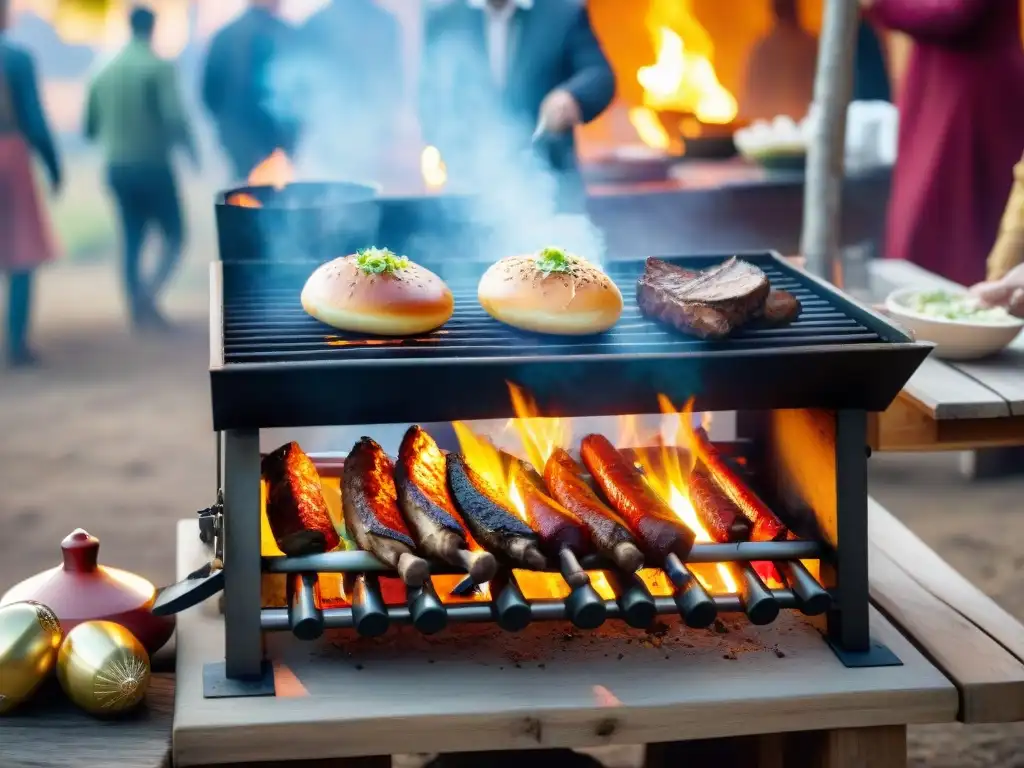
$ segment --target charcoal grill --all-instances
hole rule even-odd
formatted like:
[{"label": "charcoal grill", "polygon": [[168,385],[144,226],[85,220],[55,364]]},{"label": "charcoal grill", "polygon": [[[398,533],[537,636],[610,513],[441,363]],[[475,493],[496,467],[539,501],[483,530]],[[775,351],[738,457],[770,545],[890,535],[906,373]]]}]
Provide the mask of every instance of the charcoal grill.
[{"label": "charcoal grill", "polygon": [[[569,619],[580,625],[592,623],[593,594],[550,601],[526,601],[512,578],[494,585],[490,603],[444,606],[431,589],[410,591],[404,606],[384,605],[376,576],[382,566],[364,552],[337,552],[309,558],[260,557],[260,428],[419,422],[514,417],[506,386],[509,380],[529,389],[542,413],[567,417],[657,412],[658,392],[678,402],[693,397],[695,411],[737,410],[745,466],[759,467],[756,488],[802,538],[783,542],[696,546],[687,562],[732,562],[741,576],[740,594],[710,597],[677,558],[663,569],[674,587],[672,596],[652,598],[626,579],[615,586],[616,600],[601,601],[599,613],[637,625],[659,613],[674,612],[692,625],[703,625],[718,611],[744,610],[755,622],[770,621],[779,608],[798,608],[809,615],[828,608],[827,640],[847,666],[897,665],[900,661],[870,638],[867,561],[867,412],[884,410],[930,351],[884,319],[771,253],[741,254],[764,270],[774,287],[794,292],[804,307],[797,321],[785,328],[748,327],[725,341],[707,342],[689,338],[642,318],[635,307],[634,284],[643,268],[642,260],[610,263],[608,271],[624,294],[626,309],[619,324],[608,333],[582,339],[521,333],[489,319],[474,299],[483,265],[425,264],[447,280],[457,298],[454,318],[437,332],[412,339],[377,339],[334,331],[304,314],[298,298],[310,264],[228,261],[212,264],[211,377],[214,430],[223,434],[220,463],[224,497],[218,538],[223,542],[226,661],[208,666],[205,675],[207,697],[272,694],[272,676],[263,655],[263,632],[285,630],[311,638],[327,627],[353,627],[363,634],[375,634],[390,623],[410,623],[428,633],[451,621],[494,621],[511,630],[536,619]],[[350,573],[356,588],[351,607],[321,609],[314,596],[317,573]],[[261,608],[261,574],[287,574],[289,607]],[[759,561],[775,561],[785,578],[786,589],[768,590],[750,564]],[[668,258],[696,269],[722,261],[723,255]],[[821,560],[820,585],[798,562],[808,558]]]}]

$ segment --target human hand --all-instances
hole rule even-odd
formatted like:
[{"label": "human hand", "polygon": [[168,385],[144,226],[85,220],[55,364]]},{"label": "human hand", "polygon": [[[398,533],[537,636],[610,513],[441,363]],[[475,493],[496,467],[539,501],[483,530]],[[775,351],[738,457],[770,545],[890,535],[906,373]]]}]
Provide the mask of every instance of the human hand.
[{"label": "human hand", "polygon": [[980,283],[971,288],[972,295],[978,297],[985,306],[1000,306],[1005,308],[1012,314],[1018,317],[1024,318],[1024,264],[1017,266],[999,280]]},{"label": "human hand", "polygon": [[583,121],[580,108],[574,96],[569,92],[563,89],[557,89],[550,92],[543,101],[540,108],[538,124],[544,131],[552,133],[566,133]]}]

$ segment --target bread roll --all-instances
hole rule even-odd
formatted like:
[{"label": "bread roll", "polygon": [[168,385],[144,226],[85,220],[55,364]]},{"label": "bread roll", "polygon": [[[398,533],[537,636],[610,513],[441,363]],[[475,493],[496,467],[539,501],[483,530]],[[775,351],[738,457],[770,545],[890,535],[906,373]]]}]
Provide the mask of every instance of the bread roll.
[{"label": "bread roll", "polygon": [[478,301],[493,318],[514,327],[535,332],[560,335],[583,335],[599,333],[609,329],[618,321],[624,306],[620,290],[605,273],[583,259],[555,248],[547,248],[536,254],[505,257],[490,267],[481,278],[478,289]]},{"label": "bread roll", "polygon": [[454,308],[453,296],[447,285],[434,273],[386,250],[371,248],[352,255],[335,259],[318,267],[308,279],[301,294],[302,305],[307,313],[324,323],[340,330],[383,336],[402,336],[423,333],[439,327],[450,319]]}]

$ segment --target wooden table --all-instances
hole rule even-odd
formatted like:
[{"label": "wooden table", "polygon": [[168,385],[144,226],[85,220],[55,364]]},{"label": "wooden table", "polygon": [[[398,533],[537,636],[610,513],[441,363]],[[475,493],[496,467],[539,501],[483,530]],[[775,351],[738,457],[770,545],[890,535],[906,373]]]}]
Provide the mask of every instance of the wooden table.
[{"label": "wooden table", "polygon": [[[985,360],[966,362],[944,361],[931,357],[925,361],[890,408],[872,420],[871,443],[875,449],[885,451],[908,451],[963,450],[1024,445],[1024,336],[1020,336],[1002,355]],[[880,299],[896,288],[915,287],[963,290],[959,286],[905,261],[879,260],[870,265],[874,292]]]},{"label": "wooden table", "polygon": [[[605,715],[521,711],[518,716],[498,716],[486,727],[471,715],[472,727],[453,727],[424,741],[424,732],[410,720],[368,720],[348,729],[348,735],[366,732],[356,740],[338,737],[340,760],[288,763],[296,768],[376,768],[389,765],[389,758],[359,756],[361,742],[370,749],[387,742],[395,753],[432,749],[528,748],[649,742],[646,765],[657,768],[687,761],[749,768],[787,765],[823,768],[900,768],[905,765],[906,723],[934,722],[992,723],[1024,720],[1024,627],[960,576],[874,501],[870,505],[871,584],[878,635],[901,655],[907,666],[890,670],[919,682],[879,707],[866,692],[832,696],[835,706],[807,721],[829,729],[809,731],[792,720],[800,702],[784,703],[785,691],[766,691],[765,696],[783,695],[775,708],[760,701],[726,710],[718,706],[697,722],[673,720],[666,707],[622,708],[610,696]],[[0,719],[0,764],[8,768],[169,768],[174,676],[157,674],[145,712],[125,722],[99,722],[74,711],[66,704],[38,704],[17,715]],[[301,730],[269,740],[277,747],[265,757],[279,760],[301,749]],[[207,752],[211,761],[226,758],[233,746],[211,734]],[[720,738],[693,742],[666,742],[676,736],[692,738],[696,732]],[[610,671],[607,688],[616,691],[624,676]],[[386,702],[358,702],[366,714],[378,709]],[[798,660],[794,659],[792,687],[800,687]],[[190,706],[178,691],[177,707]],[[679,663],[664,661],[666,674]],[[918,657],[911,643],[928,658]]]}]

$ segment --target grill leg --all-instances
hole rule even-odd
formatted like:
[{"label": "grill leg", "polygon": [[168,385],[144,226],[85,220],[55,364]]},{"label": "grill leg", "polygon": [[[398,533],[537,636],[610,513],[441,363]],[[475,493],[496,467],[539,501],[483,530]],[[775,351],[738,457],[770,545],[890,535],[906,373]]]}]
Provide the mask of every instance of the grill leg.
[{"label": "grill leg", "polygon": [[204,692],[207,697],[270,695],[274,693],[272,670],[263,657],[263,640],[260,625],[261,606],[260,477],[259,430],[230,430],[223,433],[224,527],[224,588],[225,660],[223,664],[207,665],[204,671]]}]

